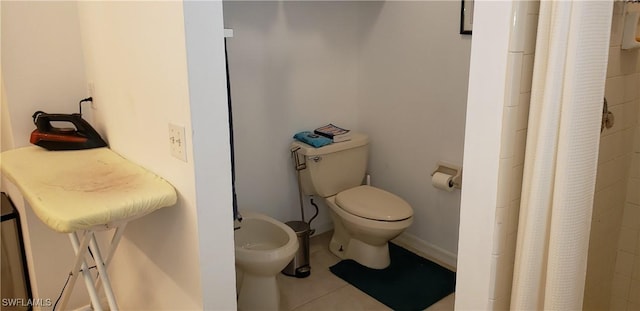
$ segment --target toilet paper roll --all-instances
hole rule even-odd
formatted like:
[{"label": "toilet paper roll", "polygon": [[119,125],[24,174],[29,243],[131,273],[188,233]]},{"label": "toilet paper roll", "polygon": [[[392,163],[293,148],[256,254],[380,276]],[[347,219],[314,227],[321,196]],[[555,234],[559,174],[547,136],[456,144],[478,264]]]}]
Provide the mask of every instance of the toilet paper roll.
[{"label": "toilet paper roll", "polygon": [[432,183],[435,188],[443,190],[450,192],[454,190],[454,185],[452,180],[453,176],[451,175],[439,172],[435,172],[432,178]]}]

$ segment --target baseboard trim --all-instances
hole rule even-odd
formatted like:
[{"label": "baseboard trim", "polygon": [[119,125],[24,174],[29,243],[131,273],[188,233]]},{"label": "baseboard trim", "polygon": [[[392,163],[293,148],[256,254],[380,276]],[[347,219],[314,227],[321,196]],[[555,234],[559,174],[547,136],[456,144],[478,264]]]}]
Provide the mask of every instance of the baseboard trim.
[{"label": "baseboard trim", "polygon": [[[456,271],[457,267],[457,255],[425,241],[410,233],[404,232],[399,236],[392,240],[392,242],[410,250],[432,261],[437,263],[450,270]],[[328,222],[315,227],[315,235],[317,235],[333,230],[333,222]]]},{"label": "baseboard trim", "polygon": [[457,262],[457,255],[425,241],[410,233],[405,232],[391,241],[414,252],[420,255],[439,264],[448,269],[456,272]]}]

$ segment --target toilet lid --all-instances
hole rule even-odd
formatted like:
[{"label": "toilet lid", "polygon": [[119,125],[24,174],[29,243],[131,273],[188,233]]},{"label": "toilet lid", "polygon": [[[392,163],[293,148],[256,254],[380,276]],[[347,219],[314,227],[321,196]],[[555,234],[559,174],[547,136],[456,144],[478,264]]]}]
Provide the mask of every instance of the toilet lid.
[{"label": "toilet lid", "polygon": [[338,193],[336,197],[336,204],[344,210],[354,215],[368,219],[384,221],[397,221],[407,219],[413,215],[413,211],[409,204],[401,198],[389,192],[373,187],[365,185],[349,189]]}]

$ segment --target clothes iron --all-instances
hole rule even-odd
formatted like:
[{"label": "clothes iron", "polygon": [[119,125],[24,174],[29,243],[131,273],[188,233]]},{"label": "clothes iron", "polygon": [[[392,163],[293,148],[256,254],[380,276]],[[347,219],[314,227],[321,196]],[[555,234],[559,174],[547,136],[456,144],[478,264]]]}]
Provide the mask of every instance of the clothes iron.
[{"label": "clothes iron", "polygon": [[[107,143],[102,139],[98,133],[79,113],[69,114],[49,114],[42,111],[37,111],[32,115],[36,129],[31,133],[30,140],[31,143],[42,147],[48,150],[75,150],[97,148],[107,146]],[[63,122],[73,126],[63,128],[54,126],[51,122]]]}]

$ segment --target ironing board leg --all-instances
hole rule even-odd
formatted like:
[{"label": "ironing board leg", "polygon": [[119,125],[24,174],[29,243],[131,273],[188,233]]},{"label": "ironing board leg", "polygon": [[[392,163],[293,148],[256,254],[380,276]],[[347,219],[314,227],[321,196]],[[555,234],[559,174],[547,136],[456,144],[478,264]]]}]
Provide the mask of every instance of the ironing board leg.
[{"label": "ironing board leg", "polygon": [[91,234],[90,248],[93,254],[94,258],[99,274],[99,278],[104,285],[104,289],[107,300],[111,311],[117,311],[118,309],[115,297],[111,287],[110,281],[107,273],[106,264],[103,260],[101,253],[96,241],[95,236],[92,231]]},{"label": "ironing board leg", "polygon": [[[113,256],[122,236],[124,232],[124,230],[127,224],[127,222],[120,224],[116,229],[114,234],[111,240],[107,257],[104,261],[104,265],[106,269],[110,263]],[[100,278],[98,278],[95,282],[95,286],[97,291],[99,291],[101,287],[102,283]]]},{"label": "ironing board leg", "polygon": [[[87,265],[84,257],[88,251],[88,247],[79,247],[82,246],[79,242],[78,237],[76,232],[69,234],[70,239],[75,252],[77,257],[81,259],[81,264],[82,272],[89,295],[93,306],[93,310],[98,311],[102,311],[99,298],[96,290],[93,284],[93,279]],[[85,231],[85,234],[83,238],[83,242],[88,239],[90,242],[93,237],[93,231]],[[72,288],[68,289],[72,291]]]},{"label": "ironing board leg", "polygon": [[[81,263],[84,264],[84,260],[83,256],[77,254],[75,259],[74,264],[70,272],[71,276],[68,285],[65,290],[60,302],[60,310],[65,310],[68,302],[68,298],[69,298],[78,276],[78,272],[80,268]],[[89,236],[85,235],[79,247],[81,249],[87,249],[90,240]],[[74,233],[70,233],[69,236],[73,245],[74,237],[77,244],[77,238]]]},{"label": "ironing board leg", "polygon": [[[104,291],[111,311],[118,311],[118,306],[110,282],[107,271],[108,264],[111,260],[120,241],[127,223],[125,222],[117,227],[110,243],[107,258],[103,259],[102,254],[99,247],[93,230],[87,230],[82,237],[82,242],[79,241],[79,236],[78,232],[69,233],[69,237],[76,256],[69,281],[68,287],[66,287],[61,302],[59,310],[65,310],[71,293],[73,289],[79,273],[81,271],[90,297],[93,310],[98,311],[102,311],[98,294],[101,285],[104,284]],[[98,270],[98,277],[95,281],[95,286],[93,277],[90,272],[85,257],[90,250],[94,261]]]}]

